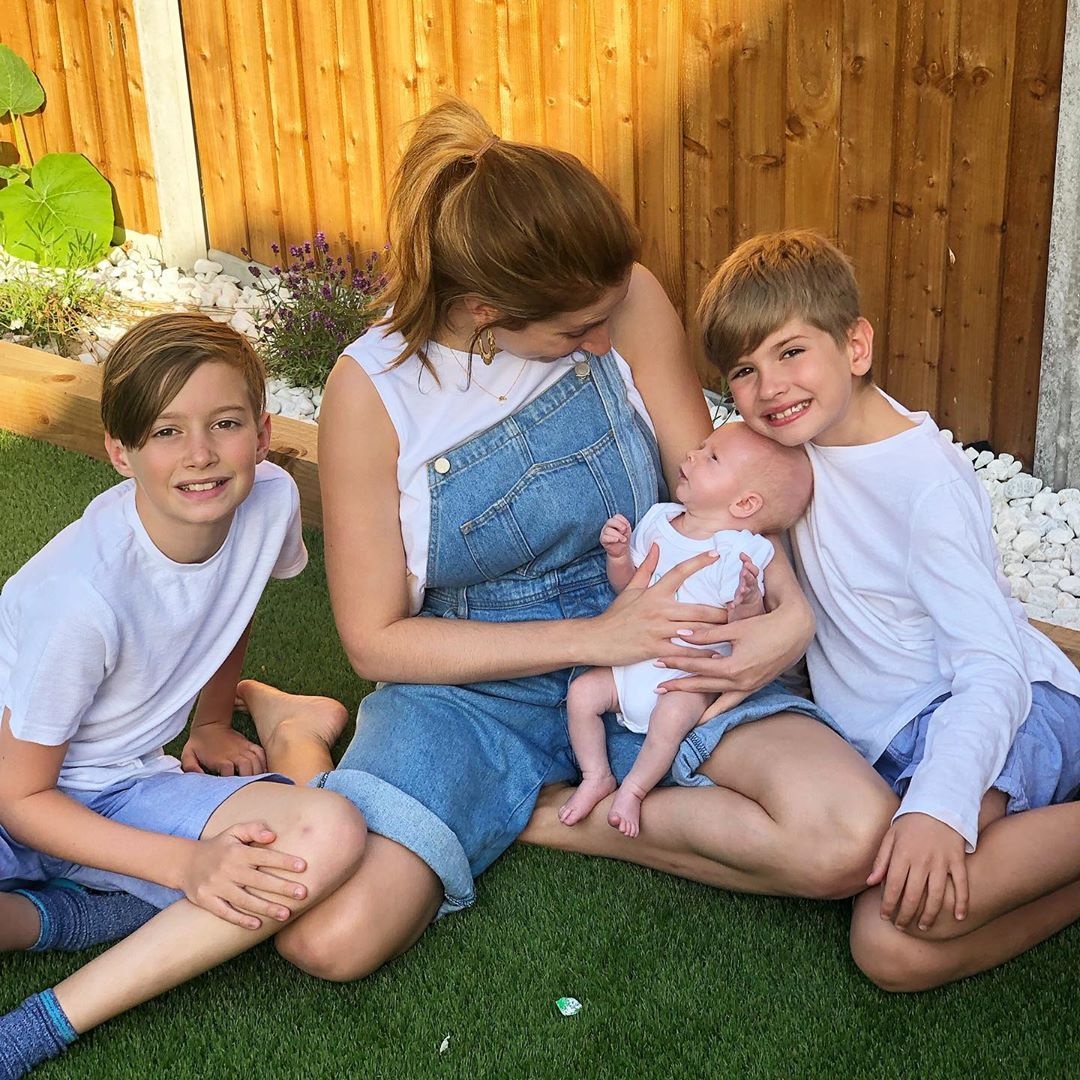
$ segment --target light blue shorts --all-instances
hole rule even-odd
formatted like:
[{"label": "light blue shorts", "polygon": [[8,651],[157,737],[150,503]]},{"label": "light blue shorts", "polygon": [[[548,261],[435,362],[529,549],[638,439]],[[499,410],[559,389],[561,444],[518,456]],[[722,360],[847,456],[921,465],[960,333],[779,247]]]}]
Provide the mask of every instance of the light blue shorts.
[{"label": "light blue shorts", "polygon": [[[199,838],[212,814],[235,792],[255,781],[292,782],[277,774],[236,777],[224,777],[175,771],[127,780],[100,791],[81,791],[62,789],[63,793],[104,817],[140,829],[191,839]],[[7,891],[36,882],[65,878],[91,889],[107,892],[127,892],[161,909],[182,898],[182,893],[149,881],[74,863],[38,852],[14,840],[0,826],[0,891]]]},{"label": "light blue shorts", "polygon": [[[1007,814],[1069,801],[1080,789],[1080,699],[1046,682],[1032,684],[1032,705],[1028,716],[1017,732],[1000,774],[991,786],[1008,795]],[[874,765],[875,770],[890,784],[897,795],[902,798],[925,751],[925,743],[931,719],[939,705],[951,695],[946,694],[935,700],[898,733]]]}]

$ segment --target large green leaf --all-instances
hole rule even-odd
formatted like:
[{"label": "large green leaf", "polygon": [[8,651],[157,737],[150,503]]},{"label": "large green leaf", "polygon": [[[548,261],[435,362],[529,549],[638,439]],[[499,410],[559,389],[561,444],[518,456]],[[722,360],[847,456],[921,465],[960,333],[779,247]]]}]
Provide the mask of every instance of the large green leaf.
[{"label": "large green leaf", "polygon": [[113,228],[112,195],[108,183],[83,155],[65,153],[45,155],[30,171],[30,184],[11,184],[0,191],[0,243],[11,255],[48,265],[68,266],[95,261],[103,253],[111,239]]},{"label": "large green leaf", "polygon": [[42,86],[26,62],[13,51],[9,46],[0,44],[0,116],[10,114],[12,119],[16,116],[32,112],[43,104],[45,97]]}]

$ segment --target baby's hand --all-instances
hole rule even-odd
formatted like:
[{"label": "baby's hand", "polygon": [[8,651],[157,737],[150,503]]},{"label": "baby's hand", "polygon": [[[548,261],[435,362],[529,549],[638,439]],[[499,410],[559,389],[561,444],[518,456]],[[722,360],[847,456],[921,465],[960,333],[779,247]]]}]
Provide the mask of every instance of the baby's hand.
[{"label": "baby's hand", "polygon": [[601,530],[600,543],[607,555],[611,558],[620,560],[629,557],[629,543],[632,530],[632,526],[626,517],[620,514],[609,518]]},{"label": "baby's hand", "polygon": [[765,613],[764,601],[758,582],[760,571],[746,553],[739,553],[742,564],[738,587],[732,600],[726,605],[729,623],[757,616]]}]

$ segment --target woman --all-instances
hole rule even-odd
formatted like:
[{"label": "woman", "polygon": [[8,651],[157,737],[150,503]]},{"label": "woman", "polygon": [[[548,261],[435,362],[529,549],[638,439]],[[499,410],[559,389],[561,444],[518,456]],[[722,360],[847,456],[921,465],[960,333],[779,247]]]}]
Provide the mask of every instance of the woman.
[{"label": "woman", "polygon": [[[653,275],[637,264],[638,236],[612,194],[573,157],[553,150],[499,141],[472,107],[450,101],[420,119],[396,176],[390,200],[392,314],[346,350],[329,379],[322,407],[320,445],[327,569],[336,625],[355,671],[381,684],[361,705],[356,735],[336,771],[320,773],[315,782],[346,794],[363,812],[372,835],[360,869],[320,910],[321,918],[278,937],[287,958],[326,979],[362,977],[413,943],[435,915],[471,904],[474,879],[523,831],[542,790],[527,840],[624,858],[732,889],[820,896],[848,895],[862,888],[890,809],[887,792],[859,756],[818,719],[813,706],[774,687],[748,699],[803,653],[813,625],[787,560],[778,556],[765,574],[770,613],[728,629],[721,609],[678,604],[674,589],[706,559],[690,560],[647,589],[653,557],[614,603],[597,538],[604,521],[617,511],[636,521],[674,480],[685,452],[701,443],[710,426],[679,319]],[[717,661],[714,676],[685,680],[695,688],[722,691],[730,710],[694,732],[710,787],[659,789],[646,800],[640,837],[628,841],[605,824],[606,804],[570,830],[555,815],[576,772],[566,737],[565,696],[573,666],[624,664],[672,653],[671,639],[690,630],[696,643],[734,642],[733,657]],[[324,745],[292,734],[287,722],[265,735],[271,768],[305,779],[330,766]],[[608,748],[616,776],[626,774],[642,736],[612,728]],[[709,757],[725,728],[755,718],[730,733]]]}]

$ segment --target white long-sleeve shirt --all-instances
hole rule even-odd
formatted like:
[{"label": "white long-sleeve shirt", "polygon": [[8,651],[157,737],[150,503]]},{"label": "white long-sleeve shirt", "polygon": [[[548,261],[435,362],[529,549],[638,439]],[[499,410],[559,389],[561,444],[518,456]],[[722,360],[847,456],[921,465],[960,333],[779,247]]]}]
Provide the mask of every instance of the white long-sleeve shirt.
[{"label": "white long-sleeve shirt", "polygon": [[900,730],[939,695],[952,692],[931,720],[925,749],[897,815],[921,811],[942,821],[964,836],[969,852],[975,848],[981,799],[1000,772],[1014,736],[1031,708],[1031,683],[1043,680],[1080,695],[1080,674],[1050,640],[1030,626],[1021,605],[1011,597],[992,533],[989,501],[968,460],[941,433],[927,413],[912,414],[892,403],[918,426],[880,442],[856,446],[806,446],[814,470],[814,498],[809,511],[792,531],[797,570],[818,622],[807,659],[815,700],[831,713],[863,756],[873,764]]}]

